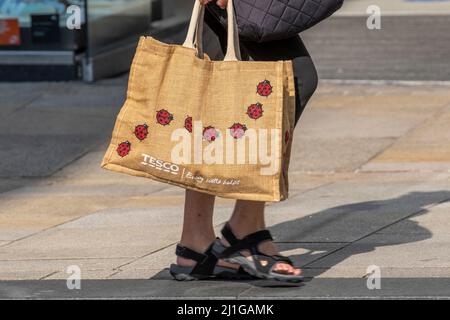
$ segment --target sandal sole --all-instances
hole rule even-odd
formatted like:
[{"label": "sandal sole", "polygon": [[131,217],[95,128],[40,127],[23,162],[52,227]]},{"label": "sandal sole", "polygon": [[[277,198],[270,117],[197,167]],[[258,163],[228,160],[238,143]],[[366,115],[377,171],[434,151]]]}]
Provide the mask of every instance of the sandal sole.
[{"label": "sandal sole", "polygon": [[215,267],[213,275],[194,275],[190,274],[193,268],[194,267],[183,267],[175,264],[171,264],[169,271],[171,275],[175,280],[180,281],[190,281],[222,279],[229,280],[248,280],[253,279],[251,275],[240,274],[236,272],[232,271],[228,268],[217,266]]}]

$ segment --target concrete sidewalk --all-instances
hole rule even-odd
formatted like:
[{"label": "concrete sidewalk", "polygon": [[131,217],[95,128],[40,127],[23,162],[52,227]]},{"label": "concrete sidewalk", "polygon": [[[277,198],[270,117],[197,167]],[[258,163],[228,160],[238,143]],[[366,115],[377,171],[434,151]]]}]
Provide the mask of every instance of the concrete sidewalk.
[{"label": "concrete sidewalk", "polygon": [[[429,278],[450,278],[450,132],[450,86],[351,85],[322,83],[295,132],[292,163],[290,172],[291,196],[286,202],[267,205],[267,220],[283,254],[291,255],[296,263],[303,267],[306,275],[316,279],[297,288],[277,289],[276,297],[324,294],[331,288],[330,295],[352,291],[355,296],[373,295],[362,290],[369,265],[380,266],[382,278],[405,278],[393,282],[394,290],[379,290],[380,295],[414,296],[429,295],[426,283],[443,287],[434,291],[437,295],[450,297],[450,285]],[[142,296],[142,291],[133,293],[133,288],[152,291],[152,297],[168,295],[167,287],[175,288],[171,296],[245,297],[243,291],[255,297],[273,295],[272,289],[260,288],[261,282],[248,283],[222,282],[176,283],[170,280],[166,267],[174,260],[174,249],[181,230],[183,190],[147,180],[108,172],[99,168],[117,111],[123,101],[127,80],[124,76],[90,85],[76,83],[0,84],[0,133],[2,140],[0,177],[0,280],[42,280],[34,282],[0,282],[0,297],[35,296],[83,296],[83,290],[77,293],[64,293],[65,282],[46,281],[68,278],[67,268],[72,265],[80,266],[83,279],[103,279],[105,282],[85,282],[111,297]],[[218,198],[215,222],[218,230],[231,214],[232,201]],[[121,293],[121,283],[127,288]]]}]

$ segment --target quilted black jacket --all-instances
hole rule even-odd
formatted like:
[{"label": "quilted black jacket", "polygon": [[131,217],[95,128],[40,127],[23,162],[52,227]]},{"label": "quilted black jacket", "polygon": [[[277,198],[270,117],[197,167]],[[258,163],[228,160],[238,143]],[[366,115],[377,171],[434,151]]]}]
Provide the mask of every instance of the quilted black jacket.
[{"label": "quilted black jacket", "polygon": [[[260,42],[283,39],[293,36],[311,27],[330,16],[342,6],[344,0],[234,0],[234,4],[239,30],[240,37],[245,40]],[[207,7],[213,15],[226,27],[227,23],[226,11],[221,9],[216,4],[211,4]]]}]

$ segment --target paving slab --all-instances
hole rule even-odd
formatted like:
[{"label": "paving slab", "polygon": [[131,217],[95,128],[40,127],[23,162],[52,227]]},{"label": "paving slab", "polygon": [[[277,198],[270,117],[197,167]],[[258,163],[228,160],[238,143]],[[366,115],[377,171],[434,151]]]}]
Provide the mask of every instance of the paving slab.
[{"label": "paving slab", "polygon": [[[113,269],[105,268],[104,269],[94,270],[89,270],[83,269],[81,273],[82,280],[109,279],[111,275],[115,274],[117,271]],[[40,279],[43,280],[67,280],[70,275],[67,272],[63,271],[58,271],[49,274]]]},{"label": "paving slab", "polygon": [[[445,83],[430,83],[424,82],[420,83],[414,82],[410,83],[406,82],[399,82],[393,83],[378,81],[365,82],[363,81],[340,81],[321,79],[316,92],[311,101],[317,100],[320,95],[320,99],[328,97],[328,102],[322,106],[331,105],[343,106],[348,105],[349,98],[355,97],[361,101],[361,97],[372,96],[383,96],[396,97],[405,101],[405,96],[410,96],[422,98],[428,96],[433,100],[437,97],[447,99],[450,97],[450,92],[448,91],[449,85]],[[388,106],[393,100],[384,101],[379,99],[381,106]],[[424,103],[417,104],[412,102],[411,106],[420,107],[422,104],[422,109],[426,109]],[[343,98],[344,103],[329,98],[339,96]],[[403,107],[407,107],[411,104],[402,104]],[[391,105],[395,109],[399,105]]]},{"label": "paving slab", "polygon": [[116,267],[128,261],[128,259],[71,259],[63,260],[41,259],[29,259],[27,260],[4,260],[0,261],[0,279],[4,280],[15,279],[66,279],[72,274],[68,268],[73,266],[79,268],[82,279],[86,279],[99,278],[100,274],[104,274],[104,279],[108,275],[114,273]]},{"label": "paving slab", "polygon": [[176,258],[175,253],[176,244],[173,244],[139,258],[133,260],[120,266],[117,273],[108,277],[111,279],[149,279],[165,271],[170,278],[170,276],[165,269],[169,267],[171,263],[175,263]]},{"label": "paving slab", "polygon": [[400,137],[429,117],[432,116],[450,102],[450,97],[444,96],[428,99],[426,96],[422,97],[402,95],[397,96],[385,94],[381,96],[374,93],[366,96],[337,94],[322,97],[318,99],[313,99],[307,109],[303,113],[294,137],[339,138],[345,137],[350,138],[381,138]]},{"label": "paving slab", "polygon": [[23,108],[28,104],[41,96],[38,92],[18,92],[8,89],[10,90],[4,90],[0,91],[0,111],[3,117],[8,116],[14,112]]},{"label": "paving slab", "polygon": [[[303,194],[332,183],[338,181],[349,179],[351,175],[345,174],[319,174],[321,175],[308,174],[303,172],[293,171],[289,171],[289,197],[295,197],[301,194]],[[266,206],[268,207],[274,205],[279,205],[279,203],[267,203]]]},{"label": "paving slab", "polygon": [[[424,268],[430,272],[435,269],[439,271],[441,277],[443,273],[450,278],[450,269],[450,255],[446,249],[450,244],[450,237],[448,233],[449,224],[447,217],[450,206],[449,202],[431,207],[413,216],[398,222],[347,246],[331,254],[308,265],[311,268],[334,268],[338,267],[342,269],[347,267],[356,268],[366,268],[371,265],[376,265],[382,268],[390,268],[390,276],[394,270],[398,273],[394,276],[402,276],[404,267],[408,276],[421,276],[414,274],[414,268],[420,269],[420,275]],[[432,276],[431,272],[428,276]]]},{"label": "paving slab", "polygon": [[419,127],[409,134],[399,139],[390,147],[369,162],[368,167],[372,171],[376,168],[373,164],[412,163],[425,163],[425,169],[427,169],[427,164],[434,163],[441,165],[442,169],[447,168],[446,171],[450,170],[450,131],[447,126],[450,120],[450,112],[444,111],[429,119]]},{"label": "paving slab", "polygon": [[5,240],[17,240],[23,237],[32,235],[41,231],[73,220],[96,212],[110,208],[121,208],[125,212],[130,208],[147,208],[158,203],[158,199],[145,196],[136,196],[132,197],[126,196],[116,196],[112,197],[109,195],[95,195],[85,196],[84,195],[70,195],[54,196],[49,195],[36,197],[16,197],[6,200],[3,198],[0,220],[2,222],[0,228],[0,239]]},{"label": "paving slab", "polygon": [[[448,217],[450,213],[450,203],[448,201],[437,205],[429,207],[405,221],[401,221],[394,224],[385,229],[381,230],[378,234],[388,234],[408,237],[416,235],[427,234],[429,229],[433,234],[433,239],[439,241],[444,240],[446,241],[450,239],[450,233],[448,233],[450,226],[450,221]],[[414,228],[411,228],[411,222],[418,226]]]},{"label": "paving slab", "polygon": [[62,185],[101,185],[105,186],[117,184],[142,186],[143,187],[157,185],[161,187],[165,185],[149,179],[137,177],[106,170],[100,167],[101,162],[108,146],[110,137],[101,142],[93,150],[76,161],[76,162],[60,171],[55,173],[52,177],[52,181],[60,183]]},{"label": "paving slab", "polygon": [[3,135],[31,135],[33,139],[38,140],[40,135],[48,136],[51,135],[72,135],[89,136],[110,137],[114,123],[113,120],[97,117],[88,116],[81,114],[74,114],[63,112],[51,112],[29,109],[21,109],[4,118],[0,118],[0,123]]},{"label": "paving slab", "polygon": [[28,135],[13,134],[7,135],[2,134],[0,137],[3,147],[0,151],[0,156],[2,159],[2,165],[0,168],[0,177],[37,177],[48,176],[67,165],[88,151],[99,140],[92,136],[80,135],[43,135],[39,137]]},{"label": "paving slab", "polygon": [[56,92],[53,90],[42,95],[27,105],[27,109],[40,110],[59,110],[63,111],[76,110],[80,109],[82,113],[88,109],[111,109],[117,111],[124,103],[126,95],[126,86],[122,85],[114,86],[106,86],[85,84],[85,85],[76,86],[72,87],[68,85],[69,92]]},{"label": "paving slab", "polygon": [[128,268],[124,270],[118,271],[114,273],[107,276],[106,279],[124,279],[122,280],[129,279],[152,279],[156,278],[161,277],[167,280],[174,279],[170,275],[167,265],[163,268],[152,268],[150,265],[144,268]]},{"label": "paving slab", "polygon": [[[435,113],[447,105],[450,101],[449,85],[436,86],[432,86],[424,84],[423,86],[405,86],[399,85],[388,87],[379,84],[373,83],[369,86],[356,83],[345,86],[326,82],[328,83],[319,83],[317,94],[319,94],[312,97],[305,111],[316,109],[323,112],[325,110],[345,111],[357,116],[370,115],[386,118],[393,115],[399,116],[400,123],[404,120],[411,121],[420,117],[426,117]],[[371,119],[362,119],[363,121],[367,122]]]},{"label": "paving slab", "polygon": [[[369,240],[359,242],[351,245],[307,266],[309,268],[321,268],[323,273],[328,269],[337,268],[344,269],[348,267],[353,268],[346,271],[349,275],[352,270],[358,269],[361,276],[364,275],[368,267],[373,265],[380,267],[382,273],[384,268],[391,268],[390,276],[417,277],[423,276],[423,272],[414,273],[415,268],[420,269],[425,267],[430,273],[433,269],[441,269],[439,276],[443,276],[442,271],[449,272],[449,257],[445,255],[445,251],[449,244],[448,241],[444,242],[440,242],[429,240],[424,240],[425,236],[412,236],[407,239],[400,239],[400,237],[382,235],[372,236]],[[450,273],[446,273],[444,277],[450,277]],[[434,274],[428,273],[428,278]],[[353,272],[351,276],[356,276]],[[396,271],[395,275],[392,271]]]},{"label": "paving slab", "polygon": [[[309,277],[313,277],[318,279],[341,278],[367,278],[373,271],[373,265],[351,266],[342,266],[338,264],[337,266],[319,268],[307,267],[303,267],[303,273]],[[384,278],[448,278],[450,271],[449,267],[388,267],[383,266],[380,270],[381,276]]]},{"label": "paving slab", "polygon": [[27,184],[27,179],[23,179],[5,178],[0,178],[0,194],[12,190],[19,188]]},{"label": "paving slab", "polygon": [[317,138],[299,137],[296,141],[292,149],[290,166],[290,170],[294,172],[298,171],[310,173],[318,173],[351,172],[355,171],[393,143],[393,139],[389,138],[378,139],[366,138],[355,138],[350,140],[345,138]]},{"label": "paving slab", "polygon": [[178,298],[187,297],[209,299],[216,295],[224,299],[235,299],[240,293],[249,288],[249,284],[234,282],[205,281],[197,282],[195,287],[182,282],[177,282],[170,280],[159,280],[155,281],[145,280],[90,280],[82,281],[81,286],[81,290],[71,290],[67,289],[66,281],[56,280],[38,281],[37,282],[29,281],[5,281],[0,283],[0,297],[3,298],[69,298],[86,298],[91,299],[113,297],[117,299],[138,298]]},{"label": "paving slab", "polygon": [[445,278],[441,279],[425,278],[418,279],[412,278],[383,278],[381,281],[381,289],[377,290],[370,290],[367,285],[367,279],[357,278],[348,279],[342,278],[330,278],[324,279],[318,278],[310,281],[299,287],[254,287],[246,291],[238,297],[242,299],[249,299],[261,297],[265,299],[312,299],[316,298],[323,299],[349,299],[353,298],[372,299],[417,299],[421,298],[432,299],[440,298],[447,299],[450,295],[450,278]]},{"label": "paving slab", "polygon": [[382,179],[362,182],[356,179],[330,184],[298,196],[276,206],[267,207],[267,221],[277,241],[322,242],[350,242],[356,240],[381,228],[435,204],[450,199],[449,185],[444,181],[427,184],[422,182],[414,184],[409,181],[384,183]]},{"label": "paving slab", "polygon": [[[390,16],[382,11],[381,28],[372,30],[367,27],[367,14],[355,16],[335,16],[300,34],[317,67],[320,79],[378,80],[384,83],[389,80],[412,81],[448,81],[450,77],[448,58],[450,52],[448,28],[450,15],[434,15],[418,14],[413,16],[407,15],[396,15]],[[448,2],[443,2],[443,6],[448,6]]]},{"label": "paving slab", "polygon": [[[3,195],[2,199],[15,199],[31,197],[32,198],[44,197],[52,195],[56,197],[63,196],[84,196],[88,197],[95,196],[110,196],[116,193],[120,197],[134,197],[151,196],[155,193],[167,188],[165,184],[139,183],[126,183],[114,184],[96,183],[92,181],[88,184],[81,183],[75,180],[76,181],[64,181],[66,182],[55,181],[51,183],[42,183],[31,186],[25,186],[16,191],[12,194]],[[179,194],[181,189],[177,188]]]},{"label": "paving slab", "polygon": [[[49,259],[98,258],[137,258],[166,246],[177,242],[181,231],[182,213],[182,208],[172,208],[151,207],[144,209],[120,208],[116,209],[102,210],[36,234],[33,237],[14,242],[1,249],[0,260]],[[222,223],[228,218],[230,209],[218,207],[215,212],[216,223]],[[65,241],[72,238],[74,241]]]},{"label": "paving slab", "polygon": [[195,282],[195,286],[190,282],[178,282],[170,280],[144,280],[138,279],[116,280],[82,280],[80,290],[68,290],[66,280],[24,281],[0,281],[0,298],[5,299],[100,299],[199,299],[203,300],[220,299],[263,299],[267,300],[282,299],[393,299],[450,299],[450,278],[439,279],[433,278],[384,278],[381,282],[380,290],[368,290],[367,280],[359,278],[330,278],[324,279],[320,278],[298,284],[280,284],[279,282],[261,281],[242,282],[204,281]]},{"label": "paving slab", "polygon": [[[76,161],[47,177],[31,179],[0,179],[0,252],[0,279],[44,279],[40,285],[33,282],[0,282],[0,296],[47,297],[159,298],[165,295],[176,298],[195,296],[212,298],[224,296],[231,299],[254,297],[364,297],[409,295],[414,298],[429,293],[428,288],[434,286],[436,295],[446,296],[441,283],[428,278],[449,277],[447,212],[450,208],[443,201],[450,199],[450,171],[446,169],[447,162],[403,161],[393,151],[403,148],[412,154],[422,154],[434,147],[432,143],[446,142],[450,101],[450,91],[444,86],[357,85],[322,83],[295,132],[290,175],[290,200],[267,205],[267,222],[282,253],[290,255],[308,278],[317,278],[294,288],[283,288],[271,295],[269,287],[279,285],[262,281],[249,283],[216,281],[196,284],[180,284],[171,280],[167,267],[175,260],[174,249],[181,231],[184,190],[149,180],[102,170],[100,166],[110,135],[116,111],[120,107],[126,76],[119,81],[90,86],[78,83],[12,86],[11,93],[23,88],[38,97],[0,120],[2,132],[11,142],[11,149],[20,137],[49,140],[48,148],[83,135],[90,139],[79,142],[87,151],[79,155],[69,150],[63,154]],[[364,287],[367,267],[375,263],[381,267],[383,278],[395,278],[386,291],[367,293]],[[64,282],[68,275],[64,269],[70,264],[82,263],[83,293],[68,292]],[[233,200],[218,198],[215,222],[217,233],[232,212]],[[28,144],[23,146],[24,152],[15,154],[8,162],[31,161]],[[402,170],[384,172],[367,170],[374,164],[396,166]],[[393,161],[381,163],[375,160],[391,151]],[[49,165],[49,170],[55,170],[55,163],[42,158],[38,166]],[[106,279],[100,283],[88,279]],[[60,155],[49,152],[56,160]]]},{"label": "paving slab", "polygon": [[21,270],[23,271],[18,271],[0,272],[0,281],[19,280],[40,280],[44,278],[50,274],[50,273],[47,272],[42,270],[36,270],[38,271],[32,270]]}]

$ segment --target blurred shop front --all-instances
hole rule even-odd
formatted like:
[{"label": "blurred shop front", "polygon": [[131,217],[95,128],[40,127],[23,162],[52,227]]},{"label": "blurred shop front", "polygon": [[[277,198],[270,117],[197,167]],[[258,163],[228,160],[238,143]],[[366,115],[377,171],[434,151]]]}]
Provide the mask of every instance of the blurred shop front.
[{"label": "blurred shop front", "polygon": [[0,0],[0,81],[28,81],[84,79],[86,81],[92,81],[117,74],[128,70],[139,35],[151,35],[182,25],[188,20],[188,11],[180,11],[178,4],[182,0]]}]

